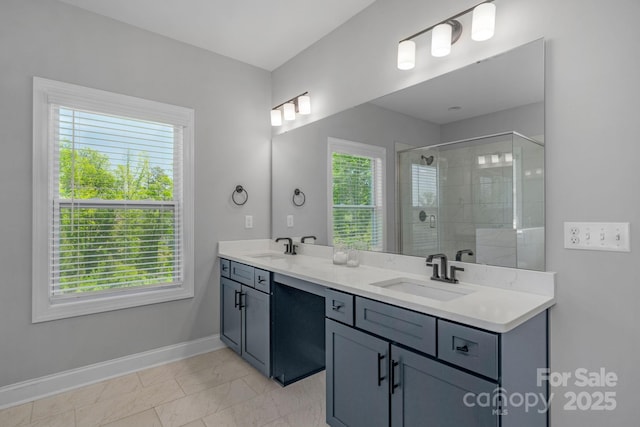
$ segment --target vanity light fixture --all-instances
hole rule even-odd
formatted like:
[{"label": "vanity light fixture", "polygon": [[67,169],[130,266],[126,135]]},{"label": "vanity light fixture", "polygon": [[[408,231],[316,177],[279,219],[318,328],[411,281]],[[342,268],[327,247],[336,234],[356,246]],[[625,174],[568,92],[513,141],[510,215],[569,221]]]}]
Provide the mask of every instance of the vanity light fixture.
[{"label": "vanity light fixture", "polygon": [[271,122],[272,126],[281,126],[282,124],[282,112],[278,109],[275,109],[271,110]]},{"label": "vanity light fixture", "polygon": [[284,104],[283,109],[284,114],[283,114],[285,122],[286,121],[290,121],[295,120],[295,116],[296,108],[295,104],[293,102],[289,102]]},{"label": "vanity light fixture", "polygon": [[416,46],[413,39],[430,31],[432,32],[431,53],[433,57],[442,57],[446,56],[450,53],[452,45],[457,42],[462,33],[462,24],[456,19],[473,11],[471,37],[475,41],[482,41],[490,39],[494,35],[495,29],[495,13],[496,7],[492,0],[488,0],[482,2],[471,8],[465,10],[437,24],[416,33],[400,41],[398,46],[397,65],[398,69],[403,70],[409,70],[415,68],[415,52]]},{"label": "vanity light fixture", "polygon": [[484,41],[493,37],[495,29],[495,4],[489,2],[478,5],[473,9],[472,22],[471,39],[475,41]]},{"label": "vanity light fixture", "polygon": [[307,115],[311,113],[311,103],[309,95],[302,95],[297,98],[298,102],[298,109],[299,114],[303,115]]},{"label": "vanity light fixture", "polygon": [[311,101],[307,91],[280,104],[272,108],[271,113],[271,126],[281,126],[284,118],[284,120],[289,121],[295,120],[297,114],[306,115],[311,113]]},{"label": "vanity light fixture", "polygon": [[398,58],[397,67],[401,70],[409,70],[415,67],[415,42],[411,40],[404,40],[399,43],[398,50]]}]

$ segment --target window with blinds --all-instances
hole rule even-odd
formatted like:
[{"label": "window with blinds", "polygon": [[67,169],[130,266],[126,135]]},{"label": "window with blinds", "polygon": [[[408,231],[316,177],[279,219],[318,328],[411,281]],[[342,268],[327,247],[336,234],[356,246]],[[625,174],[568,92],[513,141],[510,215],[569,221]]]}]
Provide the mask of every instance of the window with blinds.
[{"label": "window with blinds", "polygon": [[108,115],[51,104],[51,111],[54,130],[52,141],[54,152],[51,180],[58,183],[52,187],[52,206],[51,252],[52,256],[51,293],[53,298],[80,293],[110,291],[124,288],[179,284],[182,279],[181,203],[182,195],[180,154],[182,142],[182,130],[179,126]]},{"label": "window with blinds", "polygon": [[[112,309],[192,296],[193,288],[190,267],[192,263],[192,212],[192,176],[185,173],[185,152],[190,160],[192,110],[40,79],[34,82],[34,96],[39,105],[34,105],[34,148],[39,150],[37,163],[47,170],[34,175],[34,219],[41,219],[35,228],[34,245],[38,244],[38,256],[34,253],[34,298],[40,298],[40,310],[34,310],[34,317],[43,320]],[[87,307],[78,311],[77,306],[83,301]],[[76,310],[64,310],[70,306],[76,306]],[[46,192],[41,188],[46,179]],[[45,250],[39,246],[46,241]]]},{"label": "window with blinds", "polygon": [[414,207],[426,207],[437,206],[438,202],[437,179],[437,169],[435,166],[431,166],[419,164],[411,164],[411,175],[412,205]]},{"label": "window with blinds", "polygon": [[369,250],[380,251],[384,249],[384,149],[357,143],[332,139],[330,145],[330,184],[331,226],[330,233],[332,242],[338,242],[362,247]]}]

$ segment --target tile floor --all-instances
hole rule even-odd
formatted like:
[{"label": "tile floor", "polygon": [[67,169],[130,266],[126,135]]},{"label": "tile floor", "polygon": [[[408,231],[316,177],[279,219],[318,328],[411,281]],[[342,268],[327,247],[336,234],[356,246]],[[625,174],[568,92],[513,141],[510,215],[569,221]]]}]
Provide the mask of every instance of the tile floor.
[{"label": "tile floor", "polygon": [[0,427],[28,426],[33,427],[81,427],[98,426],[121,427],[231,427],[254,426],[277,427],[325,427],[325,376],[323,372],[283,388],[273,381],[266,378],[229,349],[222,349],[84,387],[0,411]]}]

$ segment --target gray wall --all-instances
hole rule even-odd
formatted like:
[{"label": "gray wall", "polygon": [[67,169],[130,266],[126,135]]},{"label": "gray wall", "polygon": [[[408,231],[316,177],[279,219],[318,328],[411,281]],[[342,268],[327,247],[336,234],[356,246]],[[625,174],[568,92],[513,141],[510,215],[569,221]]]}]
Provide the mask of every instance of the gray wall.
[{"label": "gray wall", "polygon": [[[372,104],[364,104],[354,108],[274,137],[272,143],[273,157],[272,174],[273,201],[272,214],[272,237],[315,235],[319,244],[327,244],[327,140],[331,137],[378,146],[386,147],[386,198],[388,207],[386,213],[386,251],[396,251],[395,172],[395,142],[415,146],[436,144],[440,139],[440,126],[385,109]],[[304,206],[296,207],[291,203],[294,188],[299,188],[308,196]],[[294,227],[290,228],[286,226],[286,215],[294,215]]]},{"label": "gray wall", "polygon": [[[218,240],[269,237],[270,221],[270,145],[269,140],[270,76],[268,72],[53,1],[43,0],[1,0],[0,5],[0,141],[3,153],[0,159],[0,193],[4,202],[0,229],[0,386],[172,344],[208,336],[218,332],[218,266],[214,262]],[[195,108],[195,298],[31,325],[32,79],[33,75],[183,106]],[[246,206],[239,208],[230,203],[230,194],[237,183],[245,185],[252,196]],[[244,230],[244,214],[254,214],[255,229]]]},{"label": "gray wall", "polygon": [[[636,426],[640,415],[640,369],[637,362],[640,346],[639,331],[640,265],[640,209],[638,163],[640,156],[638,109],[640,82],[637,77],[640,61],[636,41],[640,39],[640,3],[636,0],[613,0],[606,3],[576,0],[497,0],[497,35],[488,42],[474,43],[465,38],[455,45],[449,58],[433,59],[426,53],[428,38],[419,40],[423,53],[415,70],[403,73],[395,68],[396,41],[476,3],[472,0],[450,2],[439,0],[378,0],[369,8],[273,73],[274,99],[285,99],[303,88],[322,102],[314,102],[314,113],[308,120],[318,119],[446,71],[541,37],[547,39],[545,136],[546,144],[546,244],[547,270],[557,272],[557,304],[550,312],[550,360],[552,371],[572,372],[581,367],[593,370],[603,367],[619,376],[617,388],[600,390],[616,392],[617,408],[613,411],[566,411],[564,392],[598,391],[573,387],[554,389],[551,419],[553,427],[592,426]],[[572,251],[563,248],[563,221],[632,221],[632,253]],[[609,23],[614,23],[615,31],[609,31]]]}]

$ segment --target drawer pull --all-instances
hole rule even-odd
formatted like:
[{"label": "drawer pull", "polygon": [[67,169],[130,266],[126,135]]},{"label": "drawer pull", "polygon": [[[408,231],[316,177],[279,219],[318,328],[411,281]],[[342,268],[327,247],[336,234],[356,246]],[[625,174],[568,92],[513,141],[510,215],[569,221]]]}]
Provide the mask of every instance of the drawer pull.
[{"label": "drawer pull", "polygon": [[467,345],[466,344],[463,346],[456,346],[455,350],[459,352],[468,353],[469,351],[469,349]]},{"label": "drawer pull", "polygon": [[332,310],[336,311],[340,311],[341,308],[345,306],[344,305],[343,303],[336,303],[335,300],[332,304]]},{"label": "drawer pull", "polygon": [[381,362],[386,356],[382,354],[378,353],[377,375],[378,385],[379,386],[381,386],[382,381],[387,377],[381,376]]},{"label": "drawer pull", "polygon": [[226,271],[228,270],[228,266],[225,264],[223,264],[222,267],[222,271]]},{"label": "drawer pull", "polygon": [[258,283],[262,283],[266,281],[267,280],[262,277],[262,276],[258,276]]}]

